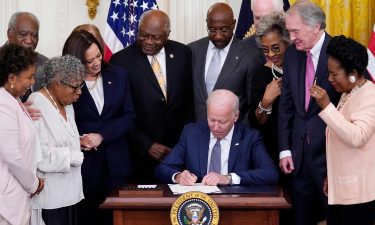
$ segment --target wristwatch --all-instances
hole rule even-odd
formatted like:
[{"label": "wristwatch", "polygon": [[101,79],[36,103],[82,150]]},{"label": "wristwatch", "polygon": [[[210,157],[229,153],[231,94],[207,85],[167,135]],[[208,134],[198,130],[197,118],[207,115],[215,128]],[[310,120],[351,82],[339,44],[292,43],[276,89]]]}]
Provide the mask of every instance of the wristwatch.
[{"label": "wristwatch", "polygon": [[227,185],[232,185],[232,176],[229,172],[229,174],[225,175],[228,179],[229,180],[229,184]]}]

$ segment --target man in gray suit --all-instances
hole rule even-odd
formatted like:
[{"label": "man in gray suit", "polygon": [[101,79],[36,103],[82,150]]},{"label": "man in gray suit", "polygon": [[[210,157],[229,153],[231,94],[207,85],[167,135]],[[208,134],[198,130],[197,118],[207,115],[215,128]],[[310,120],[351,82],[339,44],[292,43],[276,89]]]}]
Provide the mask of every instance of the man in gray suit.
[{"label": "man in gray suit", "polygon": [[239,122],[243,119],[247,111],[250,98],[252,78],[254,70],[262,64],[262,53],[257,49],[253,47],[245,45],[232,34],[235,27],[236,20],[234,19],[233,12],[230,6],[224,3],[216,3],[209,8],[206,19],[207,25],[208,37],[203,38],[189,44],[192,51],[193,85],[194,93],[195,121],[202,121],[207,119],[206,111],[207,111],[205,102],[209,94],[216,89],[226,89],[231,91],[239,97],[240,103],[240,111]]},{"label": "man in gray suit", "polygon": [[[8,41],[7,43],[17,45],[28,48],[36,49],[39,39],[39,21],[37,17],[33,14],[29,12],[15,12],[11,17],[9,21],[7,33]],[[42,54],[38,53],[37,57],[36,68],[44,63],[48,58]],[[35,82],[31,90],[36,91],[41,88],[41,82],[35,77]],[[31,92],[28,92],[24,97],[23,95],[22,101],[25,101]]]}]

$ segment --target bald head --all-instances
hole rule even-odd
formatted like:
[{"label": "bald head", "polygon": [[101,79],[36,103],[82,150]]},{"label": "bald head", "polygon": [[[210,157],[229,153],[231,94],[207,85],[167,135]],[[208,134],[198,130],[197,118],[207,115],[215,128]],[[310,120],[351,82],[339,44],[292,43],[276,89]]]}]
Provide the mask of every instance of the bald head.
[{"label": "bald head", "polygon": [[234,19],[233,12],[230,6],[224,3],[216,3],[210,7],[207,13],[207,18],[206,18],[208,33],[210,41],[214,44],[216,48],[221,49],[225,48],[230,42],[233,36],[233,31],[235,26],[236,20]]},{"label": "bald head", "polygon": [[283,0],[252,0],[251,3],[251,9],[253,13],[253,18],[255,26],[257,27],[260,21],[260,18],[267,15],[271,14],[273,12],[282,12],[283,10]]},{"label": "bald head", "polygon": [[232,91],[220,89],[222,90],[216,90],[211,93],[207,100],[207,121],[211,132],[216,138],[221,139],[226,137],[234,125],[238,118],[239,114],[239,108],[238,110],[239,102],[238,98]]},{"label": "bald head", "polygon": [[8,43],[17,45],[29,48],[35,49],[37,46],[39,38],[39,22],[36,16],[29,12],[15,12],[11,17],[8,26],[7,35],[8,39]]},{"label": "bald head", "polygon": [[149,55],[156,55],[164,46],[168,38],[170,31],[170,20],[167,14],[160,10],[150,10],[142,14],[139,24],[137,42],[141,49],[144,54]]}]

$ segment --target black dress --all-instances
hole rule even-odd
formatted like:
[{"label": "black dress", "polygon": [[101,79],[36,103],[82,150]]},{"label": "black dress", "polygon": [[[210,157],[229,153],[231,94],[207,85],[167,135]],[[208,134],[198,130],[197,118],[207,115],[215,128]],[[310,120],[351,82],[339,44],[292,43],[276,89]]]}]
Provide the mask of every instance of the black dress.
[{"label": "black dress", "polygon": [[[259,103],[262,99],[268,84],[273,81],[274,77],[271,68],[266,66],[262,66],[255,71],[252,84],[251,101],[249,112],[249,121],[250,125],[256,129],[260,130],[262,134],[264,139],[264,143],[267,150],[275,164],[277,167],[279,160],[279,153],[277,147],[277,139],[278,109],[279,97],[277,97],[272,106],[272,113],[268,117],[267,121],[262,125],[259,124],[255,114],[255,111]],[[275,75],[278,77],[282,77],[282,74],[274,70]]]}]

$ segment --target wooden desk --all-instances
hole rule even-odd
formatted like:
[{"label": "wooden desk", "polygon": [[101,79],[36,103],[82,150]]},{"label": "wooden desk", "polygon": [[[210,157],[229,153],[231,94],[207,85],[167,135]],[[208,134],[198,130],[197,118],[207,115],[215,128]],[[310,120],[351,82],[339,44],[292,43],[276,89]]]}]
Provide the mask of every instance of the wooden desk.
[{"label": "wooden desk", "polygon": [[[283,208],[291,208],[284,195],[282,189],[278,186],[276,194],[232,194],[210,195],[215,201],[219,207],[220,215],[219,225],[279,225],[279,211]],[[170,210],[173,203],[177,198],[177,195],[173,195],[167,186],[164,186],[163,197],[119,197],[116,191],[106,199],[100,208],[114,209],[114,225],[166,225],[171,224],[170,219]]]}]

